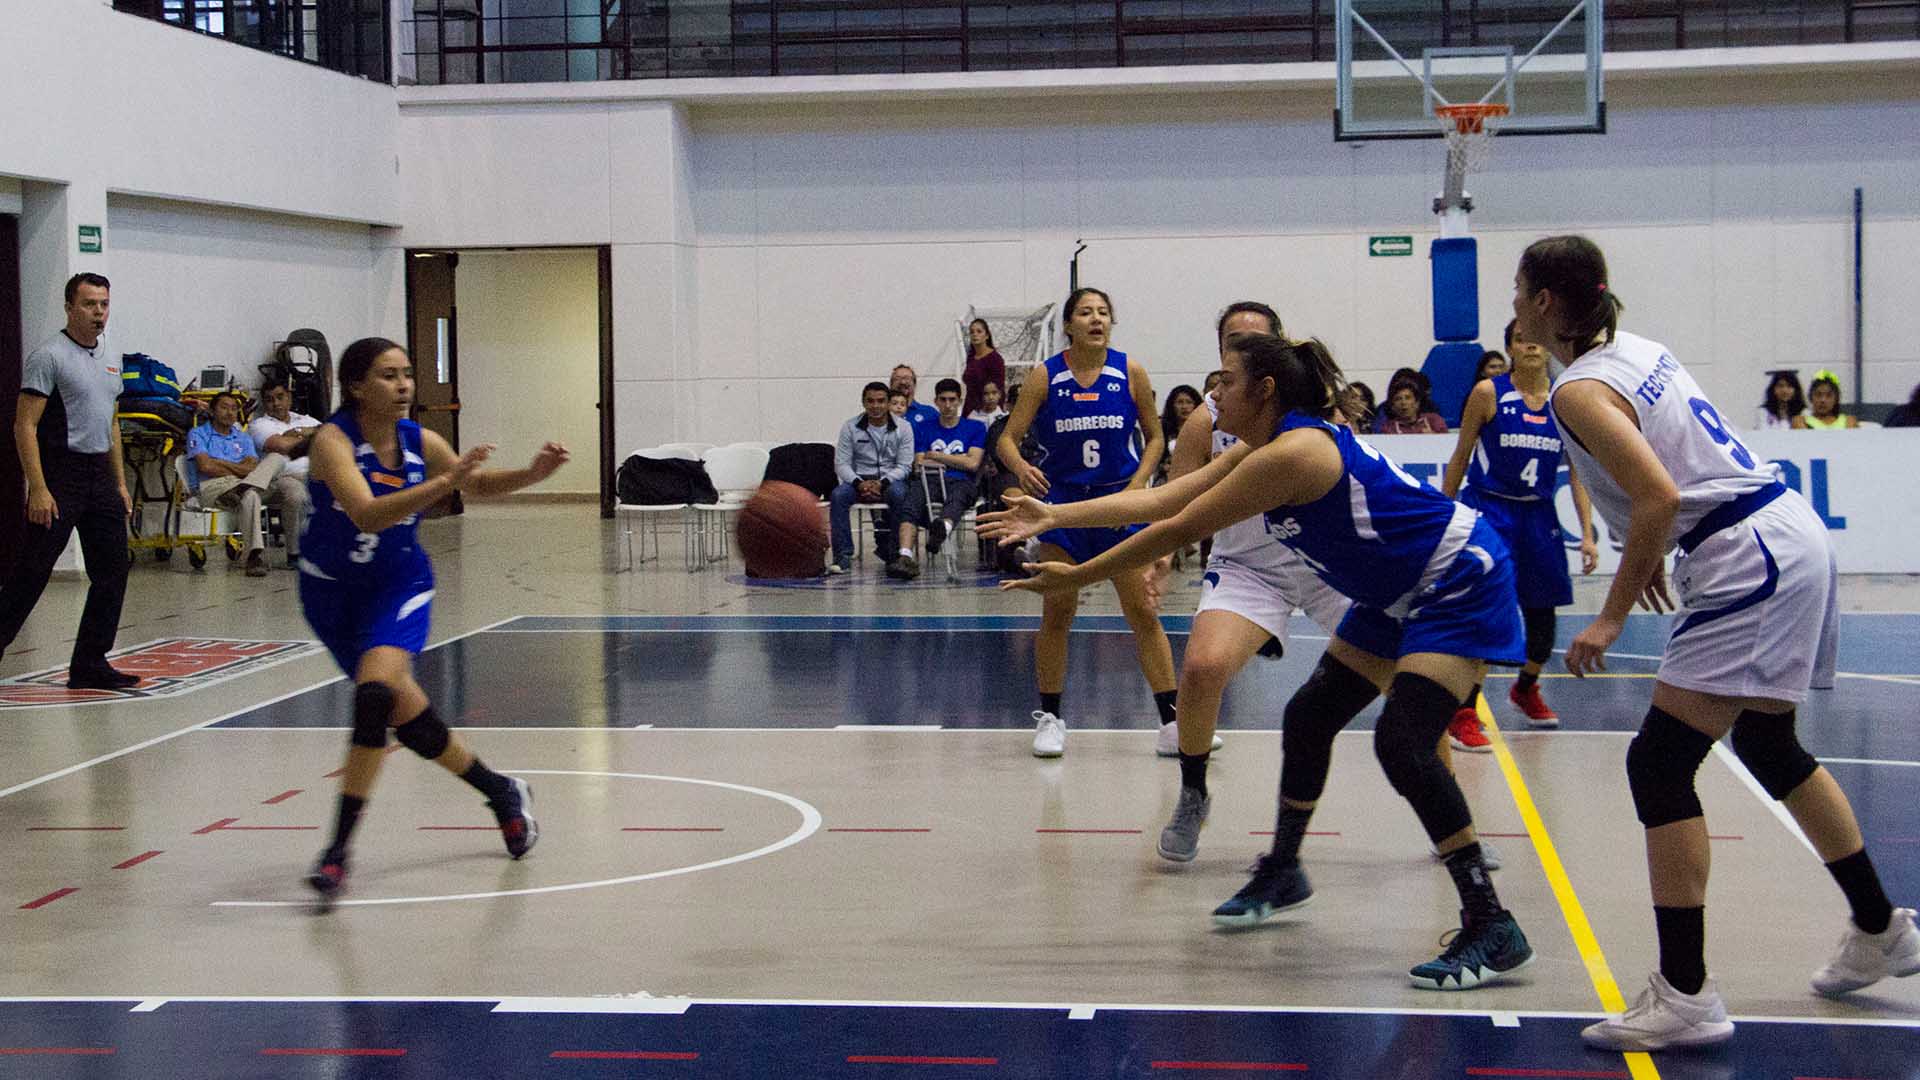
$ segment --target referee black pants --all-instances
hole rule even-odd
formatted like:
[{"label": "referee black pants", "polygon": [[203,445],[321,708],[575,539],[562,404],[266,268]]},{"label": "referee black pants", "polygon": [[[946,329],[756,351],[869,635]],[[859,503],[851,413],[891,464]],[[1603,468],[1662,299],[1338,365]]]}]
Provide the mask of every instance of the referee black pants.
[{"label": "referee black pants", "polygon": [[11,574],[0,590],[0,652],[12,644],[40,598],[56,563],[77,530],[90,584],[71,658],[71,671],[93,671],[105,666],[116,636],[130,567],[126,508],[119,495],[120,479],[112,475],[109,455],[48,454],[43,447],[43,470],[59,512],[49,527],[25,521]]}]

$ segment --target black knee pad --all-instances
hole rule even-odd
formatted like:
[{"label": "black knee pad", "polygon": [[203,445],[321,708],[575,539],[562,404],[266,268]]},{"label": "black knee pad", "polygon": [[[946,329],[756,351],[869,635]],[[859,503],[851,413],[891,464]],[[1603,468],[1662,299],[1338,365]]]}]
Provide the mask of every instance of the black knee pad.
[{"label": "black knee pad", "polygon": [[1817,771],[1820,765],[1800,744],[1794,731],[1795,713],[1765,714],[1749,710],[1741,713],[1732,729],[1731,742],[1736,755],[1773,799],[1781,801]]},{"label": "black knee pad", "polygon": [[397,727],[394,732],[396,740],[426,760],[435,760],[444,753],[450,743],[450,734],[448,728],[437,716],[433,708],[430,706],[412,720]]},{"label": "black knee pad", "polygon": [[1298,802],[1316,802],[1324,791],[1335,736],[1379,694],[1375,685],[1334,656],[1323,655],[1311,677],[1291,696],[1283,715],[1283,754],[1280,788],[1281,797]]},{"label": "black knee pad", "polygon": [[1522,608],[1525,641],[1526,657],[1529,662],[1543,664],[1551,658],[1554,646],[1556,623],[1555,608]]},{"label": "black knee pad", "polygon": [[1712,748],[1714,740],[1657,707],[1651,706],[1640,730],[1629,745],[1626,759],[1628,780],[1638,818],[1647,829],[1703,816],[1694,783],[1695,773]]},{"label": "black knee pad", "polygon": [[1471,825],[1471,813],[1453,775],[1440,760],[1436,744],[1461,703],[1449,690],[1425,676],[1403,672],[1395,676],[1375,734],[1375,751],[1384,772],[1395,790],[1410,803],[1432,841],[1439,842]]},{"label": "black knee pad", "polygon": [[387,744],[387,736],[394,698],[391,688],[381,682],[368,682],[355,687],[352,745],[382,750]]}]

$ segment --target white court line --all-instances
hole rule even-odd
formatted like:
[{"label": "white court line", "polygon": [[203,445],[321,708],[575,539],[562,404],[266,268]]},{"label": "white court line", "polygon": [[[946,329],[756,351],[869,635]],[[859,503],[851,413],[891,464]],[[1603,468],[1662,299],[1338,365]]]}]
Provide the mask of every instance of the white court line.
[{"label": "white court line", "polygon": [[1920,761],[1893,760],[1887,759],[1872,759],[1837,757],[1822,757],[1816,759],[1822,763],[1899,766],[1900,767],[1920,767]]},{"label": "white court line", "polygon": [[[271,705],[344,679],[343,675],[336,675],[263,702],[252,703],[223,715],[182,728],[88,760],[19,784],[0,790],[0,799],[5,797],[72,774],[114,759],[170,740],[189,733],[206,729],[223,721],[253,710]],[[508,618],[444,640],[434,648],[489,630],[512,620]]]},{"label": "white court line", "polygon": [[1777,820],[1811,852],[1819,859],[1818,853],[1785,806],[1770,795],[1739,759],[1724,740],[1714,743],[1713,751],[1755,797],[1765,805]]},{"label": "white court line", "polygon": [[879,731],[902,732],[930,732],[943,730],[942,725],[895,725],[873,724],[840,724],[834,726],[833,730],[842,731]]}]

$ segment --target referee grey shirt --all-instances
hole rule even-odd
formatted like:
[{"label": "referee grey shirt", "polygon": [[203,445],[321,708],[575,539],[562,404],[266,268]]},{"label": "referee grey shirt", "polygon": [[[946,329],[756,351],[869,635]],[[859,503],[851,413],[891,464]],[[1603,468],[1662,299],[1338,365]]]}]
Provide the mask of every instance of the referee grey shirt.
[{"label": "referee grey shirt", "polygon": [[67,450],[79,454],[101,454],[108,453],[122,379],[119,359],[108,352],[104,335],[92,349],[79,344],[63,330],[28,356],[22,373],[21,392],[45,398],[58,394],[67,418]]}]

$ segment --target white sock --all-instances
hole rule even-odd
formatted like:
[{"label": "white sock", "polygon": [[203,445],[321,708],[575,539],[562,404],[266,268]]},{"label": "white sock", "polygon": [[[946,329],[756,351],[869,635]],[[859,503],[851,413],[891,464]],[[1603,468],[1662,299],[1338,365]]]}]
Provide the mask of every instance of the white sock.
[{"label": "white sock", "polygon": [[912,548],[902,547],[899,552],[900,556],[905,557],[910,557],[914,554]]}]

